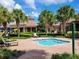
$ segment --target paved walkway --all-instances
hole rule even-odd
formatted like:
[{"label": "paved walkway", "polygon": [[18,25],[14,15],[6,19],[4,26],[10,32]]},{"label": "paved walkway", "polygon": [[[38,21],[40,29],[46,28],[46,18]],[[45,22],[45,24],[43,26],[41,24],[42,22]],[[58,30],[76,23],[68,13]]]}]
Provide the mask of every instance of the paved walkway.
[{"label": "paved walkway", "polygon": [[[32,40],[42,39],[40,38],[30,38],[26,40],[18,40],[19,44],[18,46],[13,46],[9,48],[13,50],[15,49],[23,51],[26,51],[26,53],[18,58],[19,59],[50,59],[51,55],[57,53],[61,53],[59,54],[64,53],[73,53],[71,52],[72,50],[71,39],[66,39],[60,38],[58,39],[70,41],[71,42],[67,44],[63,44],[54,46],[47,47],[49,46],[43,46],[39,45],[35,42]],[[75,52],[79,54],[79,40],[76,40],[76,48],[74,49],[77,51]]]},{"label": "paved walkway", "polygon": [[17,59],[48,59],[52,56],[47,54],[49,53],[47,53],[43,50],[32,50],[28,51],[22,56]]}]

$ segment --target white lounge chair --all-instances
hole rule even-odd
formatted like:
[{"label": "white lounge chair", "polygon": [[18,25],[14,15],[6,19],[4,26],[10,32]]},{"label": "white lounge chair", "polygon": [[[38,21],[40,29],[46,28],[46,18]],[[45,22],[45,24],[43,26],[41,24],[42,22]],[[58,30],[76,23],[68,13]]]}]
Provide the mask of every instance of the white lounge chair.
[{"label": "white lounge chair", "polygon": [[36,33],[34,33],[33,37],[38,37]]},{"label": "white lounge chair", "polygon": [[57,30],[56,31],[55,29],[54,34],[57,34]]},{"label": "white lounge chair", "polygon": [[0,36],[1,41],[4,43],[4,46],[16,45],[17,47],[18,43],[18,40],[13,41],[11,40],[4,40],[6,39],[2,37],[5,32],[3,32]]},{"label": "white lounge chair", "polygon": [[7,41],[2,37],[1,36],[2,41],[3,41],[5,46],[16,45],[17,46],[18,45],[18,41],[17,40],[15,41],[8,41],[7,39]]}]

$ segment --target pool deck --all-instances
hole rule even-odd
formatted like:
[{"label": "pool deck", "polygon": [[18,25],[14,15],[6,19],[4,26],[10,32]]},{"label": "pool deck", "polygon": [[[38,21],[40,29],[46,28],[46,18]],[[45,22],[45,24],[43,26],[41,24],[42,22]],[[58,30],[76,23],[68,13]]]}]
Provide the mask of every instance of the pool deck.
[{"label": "pool deck", "polygon": [[[67,38],[58,38],[56,39],[63,40],[71,42],[66,44],[61,44],[53,46],[42,46],[33,41],[33,40],[46,39],[48,38],[46,37],[41,37],[39,38],[31,38],[24,40],[26,39],[22,40],[18,40],[19,45],[17,46],[11,46],[8,48],[14,50],[15,49],[23,51],[26,51],[26,53],[18,58],[19,59],[50,59],[50,57],[52,54],[59,53],[59,54],[64,53],[72,53],[72,40]],[[79,53],[79,40],[78,39],[74,42],[76,42],[75,46],[75,50],[78,55]]]}]

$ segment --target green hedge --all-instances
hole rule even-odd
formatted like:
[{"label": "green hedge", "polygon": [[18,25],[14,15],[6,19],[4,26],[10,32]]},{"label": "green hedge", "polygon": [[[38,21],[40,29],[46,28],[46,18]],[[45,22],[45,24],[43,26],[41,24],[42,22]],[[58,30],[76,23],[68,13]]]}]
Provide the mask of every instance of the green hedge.
[{"label": "green hedge", "polygon": [[[71,38],[72,36],[72,31],[68,31],[66,35],[64,36],[67,37]],[[78,38],[79,38],[79,31],[75,31],[75,37]]]},{"label": "green hedge", "polygon": [[41,37],[43,36],[44,37],[65,37],[63,35],[58,33],[58,34],[49,33],[43,32],[38,32],[37,35]]},{"label": "green hedge", "polygon": [[21,34],[20,32],[20,37],[32,37],[33,35],[33,33],[29,32],[22,32]]},{"label": "green hedge", "polygon": [[[36,34],[40,37],[65,37],[61,34],[56,34],[43,32],[36,32]],[[27,38],[32,37],[35,32],[20,32],[20,38]],[[10,33],[10,37],[17,37],[17,33]]]},{"label": "green hedge", "polygon": [[[28,38],[33,36],[33,32],[20,32],[20,38]],[[12,38],[17,37],[18,37],[18,34],[16,33],[10,33],[9,39],[10,37],[14,37]]]},{"label": "green hedge", "polygon": [[63,54],[53,54],[51,58],[52,59],[79,59],[79,55],[73,55],[65,53]]}]

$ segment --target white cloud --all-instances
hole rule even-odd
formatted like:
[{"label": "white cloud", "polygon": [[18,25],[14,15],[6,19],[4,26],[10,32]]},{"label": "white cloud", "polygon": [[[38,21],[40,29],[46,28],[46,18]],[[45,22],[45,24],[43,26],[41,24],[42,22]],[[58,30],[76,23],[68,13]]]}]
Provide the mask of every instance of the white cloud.
[{"label": "white cloud", "polygon": [[31,16],[34,17],[38,17],[40,13],[32,11]]},{"label": "white cloud", "polygon": [[36,9],[35,2],[35,0],[24,0],[24,1],[26,4],[27,5],[32,8],[35,9]]},{"label": "white cloud", "polygon": [[32,8],[35,9],[36,9],[36,4],[35,3],[36,1],[42,3],[46,5],[56,4],[63,3],[72,2],[74,0],[24,0],[24,1],[26,4],[27,5]]},{"label": "white cloud", "polygon": [[75,11],[79,11],[79,8],[75,8]]},{"label": "white cloud", "polygon": [[56,4],[69,2],[72,2],[74,0],[44,0],[40,1],[42,0],[37,0],[41,3],[43,3],[47,5]]},{"label": "white cloud", "polygon": [[69,2],[73,2],[73,0],[69,0]]},{"label": "white cloud", "polygon": [[29,16],[27,13],[26,16]]},{"label": "white cloud", "polygon": [[17,4],[16,4],[14,8],[15,9],[22,9],[21,5]]},{"label": "white cloud", "polygon": [[15,1],[11,0],[0,0],[0,4],[2,5],[10,11],[12,11],[15,3]]}]

